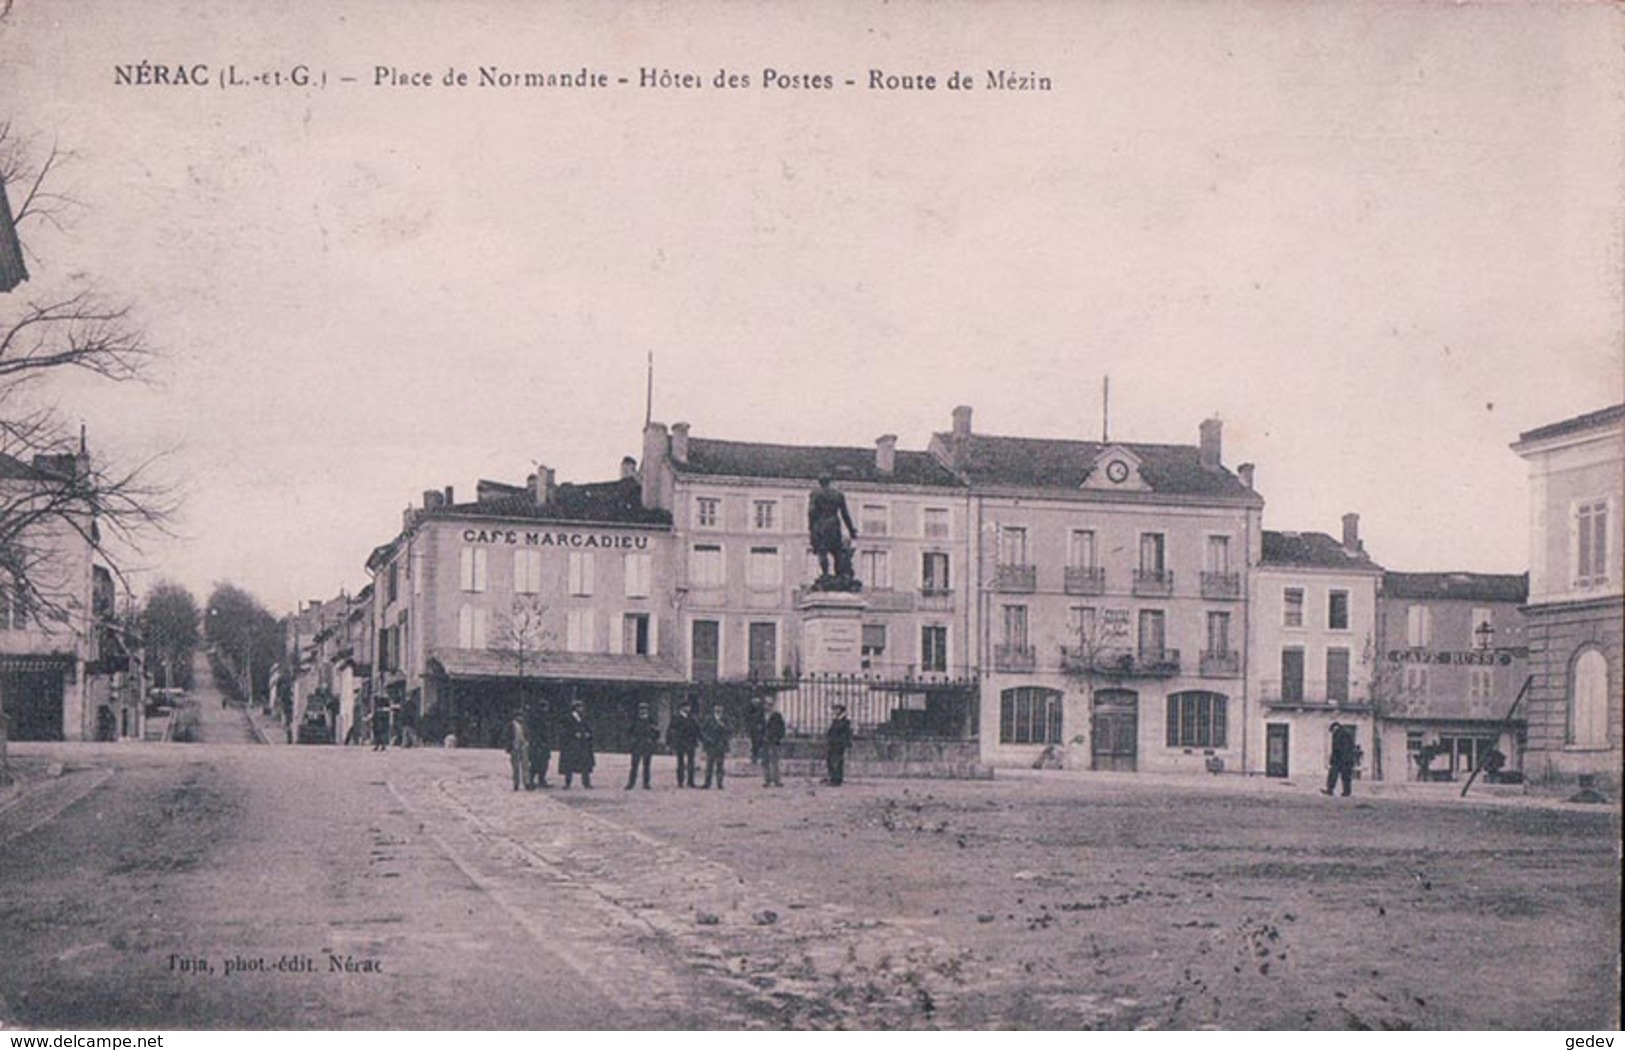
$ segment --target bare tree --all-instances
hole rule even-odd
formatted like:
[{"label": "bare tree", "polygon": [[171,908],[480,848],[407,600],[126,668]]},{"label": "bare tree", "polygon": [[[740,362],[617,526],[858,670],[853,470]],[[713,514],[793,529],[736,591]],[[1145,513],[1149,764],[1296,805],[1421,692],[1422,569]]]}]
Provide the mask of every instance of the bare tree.
[{"label": "bare tree", "polygon": [[540,666],[542,654],[553,649],[556,643],[556,635],[548,625],[548,606],[535,599],[516,598],[508,612],[499,616],[491,647],[492,651],[514,665],[516,676],[519,681],[522,703],[529,700],[529,675]]},{"label": "bare tree", "polygon": [[[0,588],[11,609],[61,619],[67,614],[57,570],[61,569],[63,543],[82,543],[100,552],[113,571],[122,576],[117,562],[107,556],[107,546],[138,552],[143,539],[164,531],[177,506],[172,488],[154,477],[155,458],[128,468],[91,462],[82,427],[77,433],[44,394],[50,378],[78,372],[116,383],[145,380],[153,354],[128,305],[109,302],[74,275],[60,288],[46,286],[0,297]],[[53,189],[53,179],[68,156],[55,146],[44,147],[0,121],[0,182],[12,189],[12,219],[18,230],[41,226],[64,230],[79,203]]]}]

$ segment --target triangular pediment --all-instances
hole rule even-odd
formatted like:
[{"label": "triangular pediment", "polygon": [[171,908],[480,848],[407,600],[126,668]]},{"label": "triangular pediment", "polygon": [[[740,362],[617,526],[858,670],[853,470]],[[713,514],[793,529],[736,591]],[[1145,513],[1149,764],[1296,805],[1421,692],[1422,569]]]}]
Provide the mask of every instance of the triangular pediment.
[{"label": "triangular pediment", "polygon": [[1151,490],[1142,474],[1142,459],[1126,446],[1112,444],[1100,452],[1095,458],[1081,486],[1084,490],[1107,491],[1128,491],[1141,492]]}]

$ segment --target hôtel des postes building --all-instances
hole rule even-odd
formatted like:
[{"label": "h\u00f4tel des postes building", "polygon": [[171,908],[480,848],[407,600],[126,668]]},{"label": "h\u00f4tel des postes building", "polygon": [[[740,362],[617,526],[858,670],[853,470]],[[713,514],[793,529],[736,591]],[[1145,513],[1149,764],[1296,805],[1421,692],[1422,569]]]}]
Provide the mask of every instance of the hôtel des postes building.
[{"label": "h\u00f4tel des postes building", "polygon": [[540,467],[524,487],[481,481],[474,502],[456,503],[452,489],[425,492],[422,506],[406,510],[401,532],[367,559],[372,581],[374,631],[372,692],[432,741],[453,734],[466,746],[493,746],[523,700],[547,700],[556,718],[575,700],[581,700],[599,730],[599,745],[614,748],[625,717],[641,701],[669,711],[672,691],[684,683],[671,576],[673,535],[668,512],[644,507],[634,461],[626,459],[619,479],[610,482],[556,485],[552,471]]}]

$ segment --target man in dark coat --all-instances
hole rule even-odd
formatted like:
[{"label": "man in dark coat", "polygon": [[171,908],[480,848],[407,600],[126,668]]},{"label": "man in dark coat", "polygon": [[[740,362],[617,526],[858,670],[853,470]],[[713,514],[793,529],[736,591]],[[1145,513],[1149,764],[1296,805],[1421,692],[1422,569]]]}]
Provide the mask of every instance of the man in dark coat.
[{"label": "man in dark coat", "polygon": [[644,789],[650,789],[652,758],[659,745],[660,731],[652,717],[648,703],[638,703],[636,714],[629,729],[629,747],[631,762],[626,789],[631,790],[635,785],[640,767],[642,772],[642,785]]},{"label": "man in dark coat", "polygon": [[723,717],[721,704],[712,707],[711,716],[701,727],[701,741],[706,761],[705,776],[703,788],[708,789],[712,787],[713,773],[717,789],[723,789],[725,758],[729,745],[731,733]]},{"label": "man in dark coat", "polygon": [[374,751],[384,750],[388,747],[389,725],[390,720],[388,707],[381,703],[375,703],[371,717],[371,729]]},{"label": "man in dark coat", "polygon": [[1326,786],[1321,793],[1331,796],[1335,785],[1340,778],[1342,783],[1341,796],[1348,797],[1351,793],[1351,783],[1357,760],[1356,730],[1354,726],[1334,722],[1330,728],[1332,742]]},{"label": "man in dark coat", "polygon": [[761,751],[764,776],[764,785],[769,787],[782,786],[780,775],[780,762],[783,742],[786,732],[786,723],[781,713],[776,710],[772,697],[763,699],[764,725],[762,735]]},{"label": "man in dark coat", "polygon": [[832,720],[826,732],[827,749],[826,762],[829,784],[833,786],[843,785],[846,755],[852,744],[852,727],[844,705],[834,705]]},{"label": "man in dark coat", "polygon": [[530,750],[529,757],[532,787],[550,788],[547,775],[552,753],[550,714],[546,700],[527,707],[527,730]]},{"label": "man in dark coat", "polygon": [[700,737],[700,726],[690,713],[689,705],[682,702],[667,726],[667,745],[677,757],[677,784],[679,788],[694,788],[696,779],[695,760]]},{"label": "man in dark coat", "polygon": [[574,774],[580,774],[584,788],[592,789],[591,774],[595,764],[593,731],[583,715],[584,706],[581,700],[572,701],[569,714],[560,727],[559,734],[560,753],[559,770],[564,775],[564,789],[571,788]]}]

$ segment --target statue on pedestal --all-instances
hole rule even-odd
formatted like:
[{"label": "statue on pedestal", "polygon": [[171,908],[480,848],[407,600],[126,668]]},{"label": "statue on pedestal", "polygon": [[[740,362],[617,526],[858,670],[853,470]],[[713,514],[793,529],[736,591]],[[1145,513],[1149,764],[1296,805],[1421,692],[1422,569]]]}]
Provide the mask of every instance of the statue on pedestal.
[{"label": "statue on pedestal", "polygon": [[849,513],[844,495],[834,487],[829,475],[822,475],[809,497],[808,508],[808,528],[812,549],[818,558],[820,575],[811,588],[816,591],[835,591],[856,592],[862,590],[862,583],[855,578],[853,566],[853,550],[842,530],[843,523],[846,531],[854,541],[858,535]]}]

